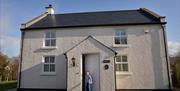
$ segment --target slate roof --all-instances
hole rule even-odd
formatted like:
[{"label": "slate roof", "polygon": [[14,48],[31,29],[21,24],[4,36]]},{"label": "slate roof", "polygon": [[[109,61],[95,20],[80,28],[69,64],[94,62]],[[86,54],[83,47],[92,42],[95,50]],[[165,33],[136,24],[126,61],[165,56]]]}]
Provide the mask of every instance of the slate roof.
[{"label": "slate roof", "polygon": [[[24,30],[27,29],[52,28],[57,28],[72,27],[77,27],[94,26],[98,26],[115,25],[128,25],[152,24],[161,24],[160,19],[161,16],[158,15],[153,12],[146,11],[142,9],[138,9],[136,10],[132,10],[114,11],[110,11],[96,12],[78,13],[59,14],[50,14],[45,17],[37,22],[28,27],[24,28]],[[165,23],[164,21],[163,23]]]}]

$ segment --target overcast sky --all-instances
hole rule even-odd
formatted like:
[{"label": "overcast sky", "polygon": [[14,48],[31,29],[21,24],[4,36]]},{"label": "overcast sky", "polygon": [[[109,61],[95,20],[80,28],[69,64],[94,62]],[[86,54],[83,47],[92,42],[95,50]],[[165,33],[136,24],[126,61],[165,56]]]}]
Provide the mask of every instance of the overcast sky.
[{"label": "overcast sky", "polygon": [[1,50],[6,54],[11,57],[19,55],[20,51],[20,25],[36,17],[45,12],[45,7],[49,5],[47,4],[52,4],[55,10],[55,13],[59,14],[60,13],[84,12],[101,11],[122,10],[126,10],[143,8],[147,8],[163,16],[166,16],[167,22],[167,35],[169,46],[170,51],[168,51],[172,54],[174,53],[178,50],[178,46],[180,46],[180,0],[0,0],[0,42]]}]

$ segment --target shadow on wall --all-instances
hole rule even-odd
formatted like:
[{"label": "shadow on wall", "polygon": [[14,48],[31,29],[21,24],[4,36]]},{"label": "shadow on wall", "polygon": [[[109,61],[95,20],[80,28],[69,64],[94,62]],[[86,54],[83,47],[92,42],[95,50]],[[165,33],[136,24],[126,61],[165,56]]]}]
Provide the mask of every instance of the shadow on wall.
[{"label": "shadow on wall", "polygon": [[[24,66],[22,63],[22,68],[26,68],[28,66],[31,68],[29,68],[26,69],[21,72],[21,88],[38,88],[42,89],[46,88],[51,89],[66,89],[66,65],[63,64],[66,64],[66,60],[60,59],[58,58],[62,58],[64,56],[63,54],[61,55],[55,56],[57,57],[55,61],[56,64],[55,69],[56,73],[54,74],[48,74],[50,75],[43,73],[43,65],[42,60],[31,60],[32,62],[26,62]],[[38,62],[38,63],[40,63],[41,64],[35,64],[33,63],[37,63],[33,61],[42,61],[40,62],[42,63]],[[27,61],[29,61],[28,59]],[[32,67],[30,67],[31,65]]]},{"label": "shadow on wall", "polygon": [[[34,61],[42,61],[42,58],[38,58],[35,60],[33,60],[34,58],[31,59],[32,58],[28,57],[29,59],[23,59],[27,61],[26,62],[24,66],[23,64],[22,67],[28,65],[28,66],[32,68],[29,68],[22,71],[22,73],[21,78],[22,76],[21,82],[21,86],[29,88],[47,88],[66,88],[66,61],[64,54],[58,55],[57,59],[58,58],[59,60],[55,60],[59,63],[56,63],[56,74],[55,76],[53,75],[50,76],[42,74],[43,63],[37,62]],[[107,59],[108,58],[114,55],[114,52],[110,51],[107,47],[105,47],[100,43],[94,39],[92,38],[88,38],[88,40],[91,45],[91,46],[88,47],[85,46],[84,48],[88,48],[85,50],[91,51],[91,48],[89,47],[93,46],[92,47],[99,49],[94,51],[99,51],[101,50],[105,52],[109,52],[107,53],[112,55],[108,55]],[[44,50],[38,49],[34,51],[34,55],[41,53],[44,54],[42,53],[48,54],[49,52],[52,56],[51,50]],[[38,37],[34,35],[33,39]],[[41,64],[38,64],[34,65],[35,63],[39,63]],[[61,58],[64,57],[64,60],[60,60],[63,59]],[[38,56],[36,57],[41,57],[42,56]],[[61,61],[62,62],[59,62],[57,61]],[[57,54],[56,51],[55,53]],[[31,67],[32,64],[33,66]],[[35,57],[37,56],[33,56]],[[38,59],[40,60],[37,60]],[[31,61],[33,62],[30,62]]]},{"label": "shadow on wall", "polygon": [[[70,28],[63,28],[55,29],[51,29],[53,32],[53,30],[60,31],[55,33],[57,33],[56,37],[63,37],[61,38],[70,37],[87,37],[88,35],[97,36],[110,36],[114,35],[114,32],[108,30],[112,29],[111,30],[113,29],[111,28],[106,27],[108,28],[105,30],[102,29],[102,27],[94,28],[86,28],[80,27],[82,28],[72,28],[74,29]],[[43,38],[44,36],[43,31],[46,31],[46,29],[41,30],[41,29],[38,31],[34,31],[28,32],[28,36],[26,36],[24,37],[29,39],[30,38],[36,39],[37,38]],[[97,29],[99,29],[98,31],[97,33]],[[47,30],[48,32],[48,29]],[[37,33],[34,33],[35,32]]]},{"label": "shadow on wall", "polygon": [[[126,30],[128,31],[128,35],[134,34],[132,35],[137,34],[135,35],[137,36],[141,36],[141,33],[136,34],[135,32],[133,31],[140,30],[144,30],[150,27],[148,26],[149,27],[145,26],[147,28],[139,28],[134,29],[134,27],[130,26],[126,27],[128,26],[114,26],[112,27],[108,26],[104,26],[102,27],[83,27],[67,28],[63,28],[51,29],[51,31],[56,30],[54,31],[59,31],[57,35],[57,37],[63,37],[61,38],[70,37],[87,37],[88,35],[97,36],[111,36],[115,34],[116,33],[112,31],[119,29]],[[25,36],[25,38],[43,38],[44,36],[44,34],[40,34],[45,32],[42,32],[47,30],[47,31],[50,29],[39,29],[38,31],[34,31],[35,32],[37,33],[33,33],[33,32],[32,30],[31,33],[29,32],[30,33],[29,36]],[[138,27],[138,26],[140,27],[143,25],[135,25]],[[144,31],[141,32],[144,33]]]},{"label": "shadow on wall", "polygon": [[[167,88],[168,86],[168,84],[164,84],[163,80],[164,82],[163,76],[164,78],[163,73],[164,75],[163,71],[163,67],[164,63],[161,62],[166,60],[163,60],[163,58],[161,58],[161,53],[160,53],[161,51],[160,42],[161,44],[159,35],[158,31],[154,31],[153,33],[152,31],[151,37],[150,35],[152,42],[151,40],[152,44],[151,45],[152,49],[151,47],[152,59],[154,72],[155,82],[155,88],[159,89],[163,88]],[[166,72],[165,76],[167,74]]]}]

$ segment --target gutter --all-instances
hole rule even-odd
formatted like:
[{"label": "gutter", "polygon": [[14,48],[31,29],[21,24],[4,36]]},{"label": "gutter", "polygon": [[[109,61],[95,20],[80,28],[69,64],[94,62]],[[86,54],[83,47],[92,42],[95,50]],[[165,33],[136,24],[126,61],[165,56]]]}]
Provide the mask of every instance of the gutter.
[{"label": "gutter", "polygon": [[117,55],[117,53],[115,53],[114,60],[114,73],[115,85],[115,90],[113,91],[116,91],[117,87],[117,86],[116,79],[117,81],[116,76],[116,61],[115,63],[116,60],[115,59]]},{"label": "gutter", "polygon": [[66,91],[68,88],[68,58],[66,53],[64,53],[64,55],[66,59]]},{"label": "gutter", "polygon": [[24,36],[25,32],[23,30],[21,33],[21,45],[20,52],[21,52],[20,56],[19,69],[19,73],[18,84],[18,88],[22,87],[21,86],[21,74],[22,64],[22,60],[23,50],[23,46]]},{"label": "gutter", "polygon": [[169,58],[167,48],[167,42],[165,29],[165,25],[163,24],[161,24],[161,25],[163,32],[164,48],[165,52],[166,62],[167,72],[169,85],[169,89],[172,89],[171,79],[170,74],[170,69],[169,64],[170,66],[169,62]]},{"label": "gutter", "polygon": [[152,25],[159,24],[166,24],[166,22],[153,22],[149,23],[133,23],[119,24],[107,24],[93,25],[76,25],[72,26],[74,25],[70,26],[56,26],[42,27],[44,26],[40,27],[26,28],[21,28],[21,31],[28,31],[42,29],[50,29],[54,28],[52,29],[61,28],[73,28],[86,27],[95,27],[108,26],[123,26],[136,25],[150,25],[154,24]]}]

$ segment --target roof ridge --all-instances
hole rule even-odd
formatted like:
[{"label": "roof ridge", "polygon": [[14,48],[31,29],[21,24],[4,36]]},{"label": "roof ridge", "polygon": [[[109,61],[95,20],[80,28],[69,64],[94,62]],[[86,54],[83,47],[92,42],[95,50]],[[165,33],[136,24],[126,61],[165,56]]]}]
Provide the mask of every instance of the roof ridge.
[{"label": "roof ridge", "polygon": [[123,12],[134,11],[138,11],[140,9],[134,9],[132,10],[115,10],[109,11],[111,10],[107,11],[95,11],[83,12],[84,11],[80,12],[76,12],[66,13],[54,14],[55,15],[61,15],[74,14],[83,14],[96,13],[101,13],[114,12]]}]

